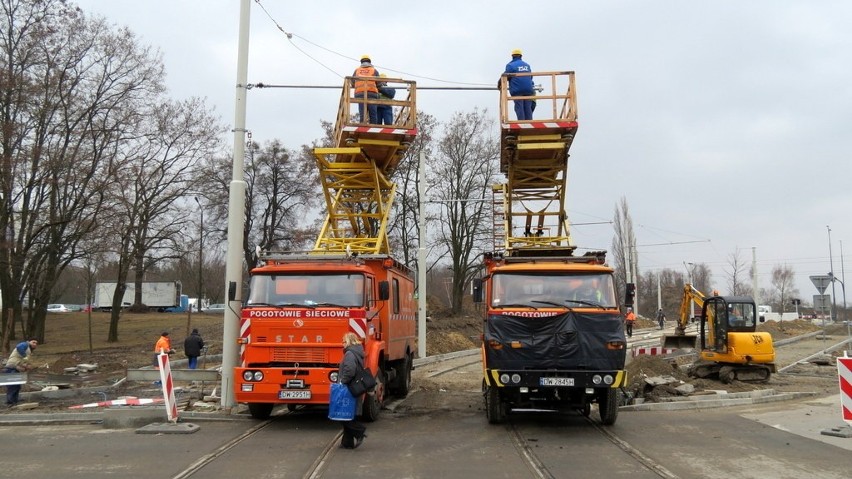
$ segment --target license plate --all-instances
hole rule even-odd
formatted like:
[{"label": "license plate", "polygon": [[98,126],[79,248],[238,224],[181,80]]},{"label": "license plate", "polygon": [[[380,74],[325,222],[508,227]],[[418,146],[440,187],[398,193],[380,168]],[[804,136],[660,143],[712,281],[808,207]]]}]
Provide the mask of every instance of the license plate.
[{"label": "license plate", "polygon": [[541,377],[540,380],[540,386],[574,386],[574,378],[550,377]]},{"label": "license plate", "polygon": [[311,399],[311,390],[280,390],[279,393],[279,399]]}]

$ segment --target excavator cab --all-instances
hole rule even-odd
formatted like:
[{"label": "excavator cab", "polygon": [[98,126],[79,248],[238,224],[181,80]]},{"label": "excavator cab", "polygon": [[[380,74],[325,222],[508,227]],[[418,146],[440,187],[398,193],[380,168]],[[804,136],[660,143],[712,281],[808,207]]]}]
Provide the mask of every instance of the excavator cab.
[{"label": "excavator cab", "polygon": [[715,296],[705,300],[700,321],[700,349],[713,351],[719,353],[727,353],[729,333],[753,333],[756,329],[756,306],[750,297],[727,297]]}]

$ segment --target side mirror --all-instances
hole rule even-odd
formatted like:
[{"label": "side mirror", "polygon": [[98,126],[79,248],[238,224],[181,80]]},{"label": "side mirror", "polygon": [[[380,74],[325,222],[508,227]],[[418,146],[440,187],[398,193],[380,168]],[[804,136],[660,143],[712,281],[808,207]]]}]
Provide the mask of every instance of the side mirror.
[{"label": "side mirror", "polygon": [[385,301],[390,298],[390,287],[388,281],[381,281],[378,283],[379,291],[379,300]]},{"label": "side mirror", "polygon": [[230,281],[228,287],[228,300],[231,301],[235,301],[236,293],[236,282]]},{"label": "side mirror", "polygon": [[473,303],[483,303],[483,281],[480,279],[473,279]]}]

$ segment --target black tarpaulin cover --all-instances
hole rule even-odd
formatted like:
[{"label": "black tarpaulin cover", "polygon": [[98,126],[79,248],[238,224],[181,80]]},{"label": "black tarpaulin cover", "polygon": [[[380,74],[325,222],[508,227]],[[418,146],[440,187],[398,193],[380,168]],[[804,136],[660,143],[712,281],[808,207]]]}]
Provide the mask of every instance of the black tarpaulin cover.
[{"label": "black tarpaulin cover", "polygon": [[[605,347],[609,341],[625,342],[622,316],[617,312],[581,313],[570,311],[565,313],[548,316],[549,312],[511,312],[490,315],[485,325],[485,338],[488,368],[518,370],[528,369],[593,370],[619,370],[624,368],[626,349],[610,350]],[[504,346],[499,349],[492,348],[487,344],[495,340]],[[522,347],[513,347],[514,342]]]}]

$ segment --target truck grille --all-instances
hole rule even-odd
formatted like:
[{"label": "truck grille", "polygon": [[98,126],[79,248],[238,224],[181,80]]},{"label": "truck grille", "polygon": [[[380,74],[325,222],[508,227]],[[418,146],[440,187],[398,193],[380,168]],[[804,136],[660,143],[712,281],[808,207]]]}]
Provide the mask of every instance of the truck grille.
[{"label": "truck grille", "polygon": [[289,348],[279,347],[272,350],[272,362],[289,362],[312,363],[327,363],[327,349],[315,347],[313,348]]}]

